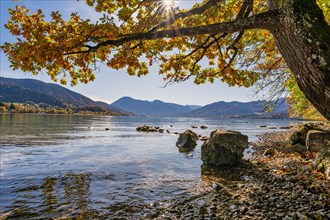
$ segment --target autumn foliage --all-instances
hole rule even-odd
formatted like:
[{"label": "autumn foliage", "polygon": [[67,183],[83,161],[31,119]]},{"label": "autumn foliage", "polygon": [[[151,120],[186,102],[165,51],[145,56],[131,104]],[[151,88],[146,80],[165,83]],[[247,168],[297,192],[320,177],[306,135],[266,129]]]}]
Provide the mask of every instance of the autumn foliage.
[{"label": "autumn foliage", "polygon": [[[164,1],[128,0],[111,0],[105,1],[85,0],[86,4],[94,8],[96,12],[103,13],[103,17],[96,23],[82,19],[78,13],[72,13],[68,20],[64,20],[59,11],[51,12],[51,20],[46,20],[44,14],[40,9],[34,12],[24,7],[17,7],[9,10],[11,17],[5,26],[13,35],[17,36],[17,43],[5,43],[0,47],[8,57],[14,70],[20,69],[37,75],[42,71],[46,72],[54,81],[60,80],[60,84],[66,84],[68,80],[73,86],[79,82],[86,83],[95,79],[95,73],[101,63],[113,69],[126,69],[128,74],[138,76],[149,74],[149,66],[154,65],[159,66],[159,74],[163,75],[164,80],[171,82],[183,81],[191,78],[198,84],[209,82],[219,79],[231,86],[240,86],[249,87],[255,84],[259,79],[275,79],[279,77],[289,79],[286,63],[276,47],[274,39],[267,29],[249,26],[248,22],[240,28],[231,31],[231,25],[244,19],[250,20],[267,17],[269,6],[265,0],[229,0],[225,1],[207,0],[195,4],[190,10],[178,8],[173,0],[169,5]],[[227,25],[223,32],[212,33],[194,31],[196,27],[209,30],[216,24]],[[328,22],[330,17],[329,2],[317,0]]]}]

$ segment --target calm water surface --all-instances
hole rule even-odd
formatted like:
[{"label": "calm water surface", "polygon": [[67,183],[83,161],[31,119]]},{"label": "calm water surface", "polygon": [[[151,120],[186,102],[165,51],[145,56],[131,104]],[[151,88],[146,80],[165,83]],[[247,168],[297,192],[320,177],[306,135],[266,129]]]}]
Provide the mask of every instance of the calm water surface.
[{"label": "calm water surface", "polygon": [[0,118],[1,131],[0,160],[1,165],[0,200],[0,214],[11,219],[24,219],[79,218],[83,219],[124,217],[122,219],[142,219],[152,213],[200,194],[212,185],[212,181],[202,178],[201,171],[200,148],[203,142],[198,142],[196,149],[190,155],[179,152],[175,145],[178,136],[165,133],[140,133],[135,130],[137,126],[144,124],[148,125],[159,126],[172,132],[182,132],[194,125],[199,127],[203,125],[209,126],[207,130],[193,129],[199,134],[209,136],[210,132],[216,129],[227,129],[239,131],[249,136],[249,141],[257,140],[256,135],[269,130],[265,128],[260,128],[259,125],[276,126],[289,126],[290,120],[220,119],[186,118],[126,117],[94,116],[40,115],[20,114],[14,115],[2,114]]}]

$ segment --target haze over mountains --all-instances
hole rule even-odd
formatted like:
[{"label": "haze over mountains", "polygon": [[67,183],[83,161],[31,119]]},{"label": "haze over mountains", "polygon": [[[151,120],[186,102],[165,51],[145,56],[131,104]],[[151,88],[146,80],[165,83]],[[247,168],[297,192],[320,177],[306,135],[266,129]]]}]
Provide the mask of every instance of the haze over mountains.
[{"label": "haze over mountains", "polygon": [[159,100],[149,101],[137,100],[130,97],[123,97],[118,100],[112,103],[111,106],[119,108],[124,110],[128,112],[131,112],[137,115],[158,116],[177,116],[191,111],[199,108],[202,106],[186,105],[182,105],[171,103],[167,103]]},{"label": "haze over mountains", "polygon": [[124,114],[130,114],[146,116],[171,116],[194,117],[282,117],[289,117],[287,112],[288,108],[284,99],[279,101],[279,104],[272,113],[267,113],[263,112],[266,101],[245,102],[224,102],[222,101],[209,104],[202,107],[194,105],[181,105],[173,103],[169,103],[158,100],[150,101],[137,100],[130,97],[123,97],[119,99],[111,104],[94,101],[78,93],[72,91],[56,84],[49,83],[45,83],[41,81],[32,79],[13,79],[0,77],[0,102],[23,103],[29,102],[38,103],[44,103],[53,106],[68,108],[80,108],[84,107],[88,108],[92,106],[101,110]]},{"label": "haze over mountains", "polygon": [[[288,107],[284,99],[279,101],[274,111],[270,113],[264,112],[264,108],[266,104],[266,101],[242,102],[232,101],[234,102],[226,102],[222,101],[213,103],[202,107],[198,106],[194,106],[188,105],[185,106],[171,103],[166,103],[158,100],[152,101],[146,101],[138,100],[128,97],[123,97],[110,105],[135,114],[136,115],[159,116],[171,116],[194,117],[288,117],[287,111]],[[277,104],[273,102],[272,104]]]},{"label": "haze over mountains", "polygon": [[268,117],[288,117],[288,107],[284,99],[280,99],[282,100],[278,100],[278,103],[272,102],[271,105],[276,105],[275,109],[269,113],[264,111],[267,101],[239,102],[235,101],[231,102],[226,102],[222,101],[213,103],[194,110],[184,114],[184,116],[193,117],[237,117],[241,116],[245,117],[249,116],[253,117],[259,116],[259,117],[263,116]]}]

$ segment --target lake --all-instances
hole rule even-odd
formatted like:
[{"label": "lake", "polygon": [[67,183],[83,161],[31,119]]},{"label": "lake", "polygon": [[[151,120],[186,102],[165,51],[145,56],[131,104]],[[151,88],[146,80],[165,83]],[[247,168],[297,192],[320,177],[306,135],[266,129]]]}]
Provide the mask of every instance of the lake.
[{"label": "lake", "polygon": [[[212,187],[213,179],[202,178],[200,153],[201,140],[192,153],[180,153],[175,145],[178,135],[163,133],[141,133],[136,131],[136,127],[140,125],[147,125],[158,126],[172,132],[182,132],[194,125],[199,129],[193,129],[198,134],[209,136],[210,132],[217,129],[237,130],[249,136],[249,141],[257,141],[257,135],[272,130],[258,127],[262,125],[277,127],[290,125],[290,120],[260,119],[233,119],[187,118],[127,117],[62,115],[4,114],[0,114],[1,140],[0,154],[1,158],[0,207],[0,214],[11,219],[63,219],[67,218],[94,219],[150,219],[162,216],[162,212],[174,206],[178,206],[183,202],[195,199],[197,203],[206,203],[205,199],[196,199]],[[205,130],[200,129],[201,124],[207,126]]]}]

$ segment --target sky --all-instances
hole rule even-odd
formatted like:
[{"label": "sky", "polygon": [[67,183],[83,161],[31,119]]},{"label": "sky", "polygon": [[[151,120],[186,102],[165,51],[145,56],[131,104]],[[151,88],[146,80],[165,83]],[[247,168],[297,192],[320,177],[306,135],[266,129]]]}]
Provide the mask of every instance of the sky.
[{"label": "sky", "polygon": [[[204,105],[219,101],[238,101],[247,102],[253,100],[253,94],[252,90],[247,88],[231,87],[219,80],[212,84],[195,85],[192,80],[180,83],[170,85],[164,88],[165,82],[162,75],[158,75],[157,67],[153,65],[150,70],[150,74],[139,78],[127,74],[125,69],[119,70],[114,70],[104,66],[96,73],[96,80],[87,84],[79,84],[73,87],[69,85],[64,86],[71,90],[82,94],[96,101],[103,101],[109,103],[113,102],[124,96],[129,96],[136,99],[147,100],[159,100],[186,105]],[[8,30],[4,28],[4,24],[9,20],[10,16],[8,12],[8,8],[13,8],[17,5],[24,5],[33,12],[41,9],[46,15],[50,15],[51,11],[58,11],[62,14],[64,18],[68,16],[73,12],[77,12],[84,18],[88,18],[95,22],[101,15],[95,12],[92,8],[84,4],[84,1],[68,0],[23,0],[19,1],[5,0],[0,0],[0,22],[1,26],[0,35],[0,44],[7,42],[14,42],[16,37],[11,35]],[[40,80],[45,82],[54,83],[47,74],[41,73],[37,76],[19,71],[13,71],[3,51],[0,51],[1,60],[0,67],[2,77],[15,78],[30,78]],[[180,1],[178,6],[186,8],[198,1]]]}]

